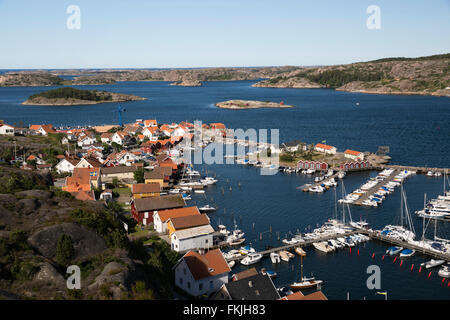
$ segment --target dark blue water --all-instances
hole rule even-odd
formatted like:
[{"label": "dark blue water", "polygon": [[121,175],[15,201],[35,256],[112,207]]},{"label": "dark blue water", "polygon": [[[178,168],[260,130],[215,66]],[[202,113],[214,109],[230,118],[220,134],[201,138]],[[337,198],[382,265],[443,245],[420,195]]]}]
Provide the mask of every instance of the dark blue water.
[{"label": "dark blue water", "polygon": [[[311,90],[251,88],[252,81],[231,82],[206,82],[203,87],[175,87],[166,82],[128,82],[107,86],[78,86],[83,89],[94,89],[133,94],[149,98],[145,101],[130,102],[122,105],[128,110],[123,114],[124,122],[131,122],[138,118],[157,119],[159,123],[201,120],[207,123],[222,122],[230,128],[269,128],[280,129],[280,141],[299,139],[309,143],[325,141],[342,151],[347,148],[375,152],[380,145],[390,146],[393,163],[443,167],[450,167],[450,99],[439,97],[376,95],[340,92],[322,89]],[[301,192],[296,187],[311,181],[308,177],[292,175],[261,176],[257,168],[249,168],[236,165],[212,165],[198,168],[217,174],[220,180],[216,186],[212,186],[205,195],[194,194],[191,204],[198,205],[208,203],[217,205],[219,210],[211,215],[213,226],[221,223],[232,229],[234,219],[245,232],[248,242],[258,249],[278,245],[277,232],[283,239],[286,234],[315,227],[334,215],[334,194],[333,189],[321,195]],[[380,261],[387,245],[371,241],[359,247],[361,256],[343,251],[325,255],[309,249],[304,264],[306,274],[312,273],[326,282],[323,290],[330,299],[345,299],[348,291],[351,299],[385,299],[366,287],[366,268],[372,264],[380,265],[382,273],[382,290],[388,290],[390,299],[450,299],[450,289],[442,286],[436,270],[430,278],[417,272],[417,265],[428,259],[418,254],[404,262],[402,267],[388,259]],[[0,118],[9,123],[51,123],[55,125],[102,124],[117,123],[116,104],[61,107],[29,106],[20,105],[30,95],[51,88],[47,87],[27,87],[23,88],[0,88]],[[398,222],[400,209],[400,193],[398,189],[377,208],[351,207],[353,220],[366,219],[376,228]],[[424,192],[430,199],[442,193],[443,180],[420,175],[407,179],[405,186],[411,213],[422,208]],[[223,110],[213,106],[216,102],[230,99],[246,99],[280,101],[297,106],[292,109]],[[278,273],[276,285],[286,285],[296,280],[298,261],[272,266],[269,259],[264,259],[256,268],[266,267]],[[350,173],[345,179],[347,192],[356,189],[376,172]],[[450,238],[450,225],[441,222],[437,224],[438,236]],[[416,232],[420,236],[422,228],[421,220],[413,216]],[[427,236],[432,236],[434,227],[429,226]],[[416,265],[414,273],[409,271],[412,263]],[[240,264],[232,270],[236,272],[243,268]],[[371,259],[372,253],[376,254],[375,261]],[[264,231],[261,242],[258,236]],[[271,225],[272,237],[268,231]]]},{"label": "dark blue water", "polygon": [[[149,100],[124,103],[127,110],[123,116],[125,122],[131,122],[138,118],[155,118],[160,122],[172,122],[201,120],[205,122],[222,122],[231,128],[255,128],[280,129],[280,141],[299,139],[309,143],[316,143],[325,140],[327,144],[335,145],[339,150],[350,149],[375,152],[379,146],[389,145],[394,163],[441,167],[450,165],[450,99],[445,97],[433,97],[359,94],[323,89],[290,89],[256,88],[250,86],[256,81],[234,81],[232,82],[206,82],[203,87],[181,87],[171,86],[166,82],[126,82],[108,86],[78,86],[82,89],[93,89],[134,94],[148,98]],[[49,89],[49,87],[28,87],[24,88],[0,88],[0,118],[10,123],[21,121],[26,125],[33,123],[51,123],[55,125],[102,124],[117,123],[116,105],[106,103],[98,105],[61,107],[29,106],[20,105],[31,95]],[[261,109],[237,111],[215,108],[214,103],[231,99],[244,99],[280,101],[297,106],[292,109]]]},{"label": "dark blue water", "polygon": [[[280,173],[274,176],[260,176],[259,169],[237,165],[206,165],[197,167],[211,175],[217,175],[219,181],[216,186],[210,186],[204,195],[194,194],[187,205],[215,204],[219,209],[215,213],[209,214],[213,227],[223,223],[229,229],[233,229],[234,221],[246,234],[247,243],[259,250],[263,250],[268,246],[278,246],[283,244],[277,240],[278,233],[281,240],[287,235],[313,228],[335,215],[335,197],[333,188],[323,194],[305,193],[295,187],[313,181],[305,176]],[[401,268],[398,261],[394,264],[392,258],[387,257],[382,261],[382,256],[388,247],[385,243],[370,241],[353,248],[351,256],[347,249],[329,254],[318,253],[313,247],[306,248],[307,256],[304,261],[304,272],[306,276],[312,272],[318,278],[326,282],[322,289],[329,299],[346,299],[348,291],[351,299],[384,299],[384,296],[375,295],[376,290],[367,289],[367,266],[375,264],[381,268],[381,291],[388,291],[389,299],[450,299],[450,289],[443,285],[435,269],[428,280],[428,272],[417,273],[421,262],[428,261],[428,257],[418,254],[404,261]],[[443,178],[429,178],[423,175],[409,177],[404,186],[418,239],[422,234],[422,220],[414,215],[414,211],[422,209],[424,193],[429,197],[435,197],[443,192]],[[355,206],[350,207],[353,220],[365,219],[375,228],[381,228],[387,224],[398,224],[400,219],[400,189],[398,188],[378,208],[370,208]],[[274,281],[277,286],[287,285],[295,281],[298,274],[299,259],[297,257],[289,263],[284,262],[274,266],[268,257],[253,266],[259,270],[264,267],[277,272],[278,276]],[[371,176],[377,175],[375,171],[362,173],[349,173],[345,178],[345,188],[349,192],[357,188]],[[438,222],[436,228],[438,237],[450,238],[450,223]],[[432,238],[434,234],[434,223],[426,228],[426,238]],[[238,264],[233,268],[233,272],[238,272],[248,267]],[[338,216],[342,218],[342,207],[338,206]],[[338,200],[341,193],[341,186],[336,189]],[[410,272],[412,263],[415,265],[414,272]],[[272,235],[268,232],[272,226]],[[371,260],[374,252],[375,259]]]}]

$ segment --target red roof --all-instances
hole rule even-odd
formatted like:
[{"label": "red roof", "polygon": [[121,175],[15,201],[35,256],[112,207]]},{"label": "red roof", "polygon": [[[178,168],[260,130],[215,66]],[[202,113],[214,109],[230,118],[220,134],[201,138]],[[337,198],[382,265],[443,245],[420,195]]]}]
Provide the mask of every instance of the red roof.
[{"label": "red roof", "polygon": [[361,152],[348,149],[343,153],[351,155],[358,156],[362,153]]},{"label": "red roof", "polygon": [[197,280],[226,273],[232,271],[229,267],[220,250],[221,249],[209,250],[205,255],[201,255],[193,251],[189,251],[183,258],[195,280]]},{"label": "red roof", "polygon": [[336,148],[332,146],[319,143],[320,144],[316,144],[316,148],[320,148],[328,150],[330,150],[334,148]]}]

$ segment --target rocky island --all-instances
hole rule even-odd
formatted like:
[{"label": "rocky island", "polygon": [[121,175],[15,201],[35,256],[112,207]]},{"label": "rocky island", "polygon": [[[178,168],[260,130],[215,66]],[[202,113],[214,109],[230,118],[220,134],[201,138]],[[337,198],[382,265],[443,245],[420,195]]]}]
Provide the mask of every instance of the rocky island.
[{"label": "rocky island", "polygon": [[176,81],[170,84],[172,86],[177,86],[194,87],[198,87],[202,86],[202,82],[197,80],[184,80],[180,81]]},{"label": "rocky island", "polygon": [[277,102],[264,101],[266,102],[261,101],[245,100],[230,100],[228,101],[227,101],[216,103],[216,106],[220,108],[238,110],[250,109],[265,108],[290,108],[295,107],[292,105],[285,105],[284,102],[276,103]]},{"label": "rocky island", "polygon": [[147,99],[133,95],[93,90],[81,90],[69,87],[65,87],[42,92],[31,96],[21,104],[28,105],[66,106],[71,105],[85,105],[112,102],[123,102],[132,101],[145,100]]}]

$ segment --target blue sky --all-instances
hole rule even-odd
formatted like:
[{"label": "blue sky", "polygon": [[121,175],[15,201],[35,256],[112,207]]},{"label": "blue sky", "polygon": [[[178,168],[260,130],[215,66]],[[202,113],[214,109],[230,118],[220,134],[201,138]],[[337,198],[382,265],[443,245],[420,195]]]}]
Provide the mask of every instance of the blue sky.
[{"label": "blue sky", "polygon": [[[145,1],[63,0],[0,0],[0,68],[121,68],[249,66],[340,64],[394,56],[404,56],[411,57],[450,52],[450,0],[417,1],[413,0],[380,1],[348,0],[318,0],[314,1],[292,0],[226,0],[149,0]],[[378,5],[381,10],[381,30],[369,30],[366,26],[367,15],[366,10],[369,5]],[[70,30],[65,26],[69,15],[65,11],[70,4],[79,5],[81,12],[81,30]]]}]

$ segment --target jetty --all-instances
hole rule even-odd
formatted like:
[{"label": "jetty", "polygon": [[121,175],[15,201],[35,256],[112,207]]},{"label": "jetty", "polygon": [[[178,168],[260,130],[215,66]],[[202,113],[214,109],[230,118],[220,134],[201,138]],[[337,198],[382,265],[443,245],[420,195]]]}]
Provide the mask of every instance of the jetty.
[{"label": "jetty", "polygon": [[[418,253],[430,256],[436,259],[445,260],[450,262],[450,253],[443,253],[428,249],[421,246],[397,239],[390,237],[381,235],[379,231],[369,230],[361,228],[356,228],[352,231],[349,231],[345,233],[336,234],[332,234],[314,239],[296,243],[284,245],[257,252],[263,256],[266,256],[273,252],[278,252],[284,250],[289,250],[294,249],[298,247],[306,247],[311,245],[314,243],[335,239],[339,237],[344,237],[356,234],[362,234],[367,236],[374,240],[380,241],[391,245],[410,249],[414,250]],[[229,259],[226,261],[234,261],[243,259],[246,256],[242,256]]]},{"label": "jetty", "polygon": [[[395,169],[389,176],[384,179],[380,181],[373,187],[368,190],[358,199],[351,204],[358,205],[362,205],[363,201],[364,201],[368,199],[374,194],[384,185],[394,180],[395,176],[401,172],[401,170]],[[389,168],[391,168],[390,165]]]}]

